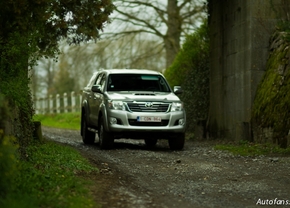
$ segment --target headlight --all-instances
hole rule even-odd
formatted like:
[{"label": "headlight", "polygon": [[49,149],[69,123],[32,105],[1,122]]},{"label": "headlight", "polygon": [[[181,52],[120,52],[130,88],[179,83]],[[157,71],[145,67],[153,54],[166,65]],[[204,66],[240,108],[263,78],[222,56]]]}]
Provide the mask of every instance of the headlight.
[{"label": "headlight", "polygon": [[109,100],[108,102],[108,106],[110,109],[121,110],[125,110],[125,106],[123,102],[121,101],[115,101]]},{"label": "headlight", "polygon": [[173,104],[172,102],[171,111],[182,111],[183,109],[183,103],[178,102],[174,102]]}]

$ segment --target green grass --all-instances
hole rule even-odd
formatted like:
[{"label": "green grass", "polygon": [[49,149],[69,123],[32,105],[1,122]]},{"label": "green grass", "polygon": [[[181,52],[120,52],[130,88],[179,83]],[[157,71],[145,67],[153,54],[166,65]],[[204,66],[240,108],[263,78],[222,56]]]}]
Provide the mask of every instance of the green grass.
[{"label": "green grass", "polygon": [[77,113],[69,113],[53,114],[49,114],[41,115],[39,114],[34,116],[34,120],[36,121],[40,121],[43,126],[47,126],[50,127],[68,129],[79,130],[80,128],[80,114],[79,112]]},{"label": "green grass", "polygon": [[263,144],[251,143],[246,141],[242,141],[238,144],[234,145],[235,144],[227,145],[217,145],[216,144],[215,149],[219,150],[223,150],[228,151],[234,154],[235,155],[248,156],[267,155],[290,155],[290,148],[285,149],[281,148],[280,149],[277,145],[269,144]]},{"label": "green grass", "polygon": [[[54,143],[54,142],[45,141],[45,143],[38,143],[30,145],[27,150],[26,159],[19,159],[16,161],[12,154],[2,158],[0,154],[0,166],[3,162],[3,159],[7,161],[8,159],[16,164],[12,172],[2,173],[3,175],[10,179],[9,186],[0,184],[0,207],[5,208],[13,208],[24,207],[31,208],[43,207],[60,208],[67,207],[74,208],[101,207],[93,201],[93,197],[89,193],[88,186],[91,181],[86,181],[80,177],[80,175],[93,174],[98,174],[98,169],[91,166],[87,160],[80,155],[77,151],[70,147]],[[6,168],[7,170],[11,170],[11,168]]]},{"label": "green grass", "polygon": [[[50,141],[46,141],[42,142],[36,141],[29,145],[26,150],[26,157],[21,159],[18,155],[18,147],[16,144],[16,138],[5,136],[3,130],[0,129],[0,208],[16,208],[20,207],[25,208],[34,208],[42,207],[61,208],[66,207],[73,208],[102,207],[95,202],[90,194],[89,188],[91,181],[87,179],[98,173],[98,169],[90,165],[87,159],[83,158],[78,151],[68,146],[63,145]],[[33,121],[41,121],[42,125],[56,128],[75,129],[80,129],[80,113],[65,113],[61,114],[34,115]]]}]

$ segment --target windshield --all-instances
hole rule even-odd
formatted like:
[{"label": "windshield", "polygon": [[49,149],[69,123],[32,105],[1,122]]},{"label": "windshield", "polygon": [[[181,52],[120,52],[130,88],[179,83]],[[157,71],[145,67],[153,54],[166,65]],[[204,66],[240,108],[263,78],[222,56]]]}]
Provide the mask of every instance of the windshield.
[{"label": "windshield", "polygon": [[166,92],[170,92],[170,89],[167,83],[163,77],[159,75],[137,74],[110,74],[108,80],[107,91],[147,91]]}]

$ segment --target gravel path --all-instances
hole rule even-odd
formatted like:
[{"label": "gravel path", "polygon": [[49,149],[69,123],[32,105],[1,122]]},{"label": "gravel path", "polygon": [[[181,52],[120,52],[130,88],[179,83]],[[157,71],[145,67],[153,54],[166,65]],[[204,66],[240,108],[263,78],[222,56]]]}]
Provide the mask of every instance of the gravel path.
[{"label": "gravel path", "polygon": [[139,140],[116,140],[114,150],[99,150],[97,138],[95,145],[84,145],[78,131],[54,129],[43,127],[42,132],[45,137],[55,141],[70,145],[76,148],[101,170],[95,180],[99,186],[107,187],[103,189],[96,188],[95,194],[101,196],[97,199],[102,201],[103,207],[156,207],[167,208],[207,207],[257,207],[257,205],[290,205],[290,157],[248,157],[234,156],[226,152],[213,150],[213,142],[199,142],[187,141],[183,151],[171,151],[166,140],[160,140],[155,149],[147,149],[143,141]]}]

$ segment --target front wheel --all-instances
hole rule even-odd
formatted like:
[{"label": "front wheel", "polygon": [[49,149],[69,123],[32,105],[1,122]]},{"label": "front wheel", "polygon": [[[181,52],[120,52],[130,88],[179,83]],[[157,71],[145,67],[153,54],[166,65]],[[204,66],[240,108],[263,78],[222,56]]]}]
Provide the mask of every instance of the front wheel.
[{"label": "front wheel", "polygon": [[179,133],[181,134],[177,134],[176,137],[172,138],[171,138],[168,140],[170,149],[173,150],[182,150],[184,146],[185,140],[185,134],[183,133]]},{"label": "front wheel", "polygon": [[113,147],[114,143],[114,138],[112,134],[106,131],[104,127],[104,123],[103,118],[100,118],[99,130],[98,131],[99,140],[100,148],[103,149],[109,149]]},{"label": "front wheel", "polygon": [[88,130],[86,119],[86,115],[84,114],[82,115],[81,124],[82,138],[84,143],[87,144],[93,144],[95,140],[95,133]]}]

